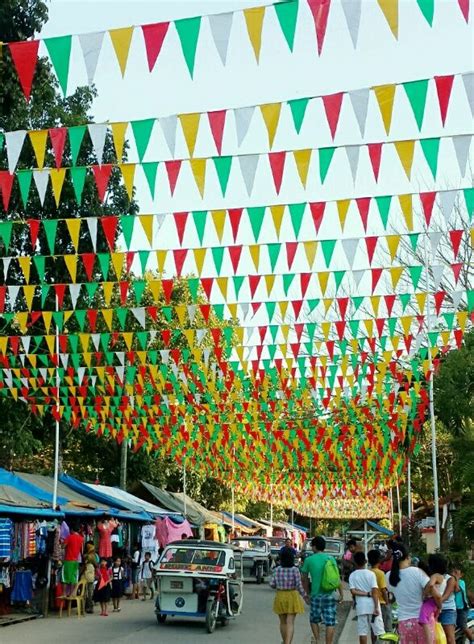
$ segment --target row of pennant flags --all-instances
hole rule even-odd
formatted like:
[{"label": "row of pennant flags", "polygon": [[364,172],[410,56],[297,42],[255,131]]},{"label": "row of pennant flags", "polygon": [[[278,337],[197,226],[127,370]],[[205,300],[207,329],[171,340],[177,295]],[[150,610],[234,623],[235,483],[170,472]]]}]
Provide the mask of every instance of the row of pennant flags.
[{"label": "row of pennant flags", "polygon": [[[133,198],[137,167],[141,168],[152,198],[156,198],[156,186],[163,181],[168,184],[170,196],[174,195],[180,177],[184,175],[184,181],[192,177],[203,200],[207,189],[219,188],[225,197],[233,173],[232,168],[238,166],[247,194],[252,196],[259,167],[277,195],[295,178],[290,176],[290,163],[294,164],[294,171],[304,189],[307,183],[317,179],[323,185],[335,160],[344,152],[354,183],[358,173],[368,165],[376,183],[379,179],[383,157],[387,157],[386,167],[393,171],[393,160],[398,159],[407,178],[411,178],[413,167],[418,150],[435,180],[439,170],[439,162],[449,154],[450,148],[454,150],[461,174],[465,176],[473,134],[462,134],[449,136],[367,143],[356,145],[339,146],[220,157],[198,158],[149,162],[76,166],[65,168],[22,169],[12,173],[7,170],[0,170],[0,189],[4,211],[8,210],[13,189],[16,182],[25,206],[31,197],[31,187],[34,182],[40,203],[44,204],[50,183],[54,203],[59,207],[65,181],[68,176],[77,202],[81,203],[87,177],[92,176],[97,189],[97,195],[102,204],[106,199],[113,171],[120,172],[129,197]],[[361,158],[361,152],[367,153],[367,160]]]},{"label": "row of pennant flags", "polygon": [[378,107],[386,134],[390,133],[394,112],[397,96],[402,89],[408,100],[419,131],[422,129],[428,99],[438,102],[441,124],[445,125],[453,90],[458,84],[463,88],[473,117],[474,113],[474,73],[467,72],[399,83],[389,84],[319,96],[291,99],[286,101],[204,112],[178,114],[162,117],[110,123],[96,123],[31,131],[22,130],[0,133],[0,152],[5,146],[10,174],[15,171],[23,149],[31,145],[39,169],[43,169],[46,156],[54,158],[56,168],[62,168],[65,152],[75,166],[87,132],[98,165],[104,162],[104,149],[108,135],[113,141],[117,164],[123,161],[124,145],[126,140],[134,140],[139,161],[143,162],[150,144],[159,141],[162,135],[173,158],[181,136],[185,143],[190,158],[194,157],[198,138],[204,138],[207,121],[207,138],[211,137],[218,155],[222,155],[226,147],[224,137],[231,114],[238,148],[244,143],[251,127],[255,113],[260,113],[267,134],[269,149],[273,147],[281,123],[281,129],[286,132],[290,122],[296,134],[305,133],[305,117],[321,103],[331,137],[334,141],[341,116],[345,103],[349,104],[357,121],[361,136],[365,134],[370,99],[372,95]]},{"label": "row of pennant flags", "polygon": [[[177,20],[139,26],[132,26],[82,34],[78,36],[68,35],[18,42],[2,43],[2,47],[8,49],[25,98],[30,99],[41,42],[51,62],[64,95],[67,94],[70,78],[70,65],[73,41],[77,38],[83,58],[89,84],[93,84],[106,34],[110,40],[121,74],[125,75],[132,41],[135,32],[143,38],[148,68],[151,73],[172,31],[176,33],[184,60],[191,76],[193,77],[203,17],[197,16]],[[286,0],[269,6],[253,7],[244,10],[206,16],[211,35],[222,63],[226,64],[232,27],[236,14],[242,14],[245,23],[249,41],[258,63],[262,46],[264,22],[267,13],[275,13],[283,37],[292,52],[294,47],[299,9],[302,4],[308,13],[304,20],[311,15],[314,21],[318,53],[321,54],[331,6],[331,0]],[[342,0],[342,7],[353,44],[357,46],[362,6],[362,0]],[[393,34],[398,37],[399,0],[378,0],[378,4],[386,18]],[[434,0],[415,0],[428,23],[432,25],[434,14]],[[467,23],[469,16],[470,0],[457,0],[453,5],[458,5]]]}]

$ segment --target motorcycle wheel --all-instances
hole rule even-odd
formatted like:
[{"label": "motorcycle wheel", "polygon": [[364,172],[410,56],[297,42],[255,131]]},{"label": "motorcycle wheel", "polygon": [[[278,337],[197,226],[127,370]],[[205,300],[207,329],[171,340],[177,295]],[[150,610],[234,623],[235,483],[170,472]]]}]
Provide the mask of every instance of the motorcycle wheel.
[{"label": "motorcycle wheel", "polygon": [[157,622],[160,624],[164,624],[166,621],[167,615],[159,614],[157,614]]},{"label": "motorcycle wheel", "polygon": [[212,634],[215,630],[217,622],[217,616],[218,608],[217,603],[218,602],[214,601],[207,604],[206,615],[206,620],[205,618],[207,632]]}]

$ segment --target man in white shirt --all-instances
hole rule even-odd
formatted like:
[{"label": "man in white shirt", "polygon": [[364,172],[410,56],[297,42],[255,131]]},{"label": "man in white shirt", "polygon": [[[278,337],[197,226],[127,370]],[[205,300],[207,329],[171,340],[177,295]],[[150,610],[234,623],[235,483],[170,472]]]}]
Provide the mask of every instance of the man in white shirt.
[{"label": "man in white shirt", "polygon": [[357,569],[349,576],[349,585],[351,592],[356,601],[356,610],[358,625],[359,644],[367,644],[369,632],[372,632],[374,640],[385,632],[384,626],[380,611],[380,607],[378,595],[378,586],[375,574],[371,571],[366,569],[367,561],[363,552],[355,552],[352,559]]}]

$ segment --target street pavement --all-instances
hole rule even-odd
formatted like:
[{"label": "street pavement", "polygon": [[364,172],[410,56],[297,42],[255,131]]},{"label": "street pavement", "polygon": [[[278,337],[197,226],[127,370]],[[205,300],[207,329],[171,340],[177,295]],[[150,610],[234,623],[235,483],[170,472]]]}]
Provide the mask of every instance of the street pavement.
[{"label": "street pavement", "polygon": [[[203,642],[218,644],[280,644],[277,618],[272,611],[273,591],[267,586],[245,584],[243,613],[226,627],[218,626],[214,634],[208,635],[203,621],[170,619],[164,625],[158,625],[154,612],[154,604],[150,599],[145,602],[139,600],[123,601],[121,613],[110,612],[108,618],[100,617],[98,613],[80,618],[75,616],[59,618],[55,614],[45,619],[40,619],[17,625],[0,628],[0,644],[58,644],[87,642],[87,644],[102,644],[110,642],[141,644],[192,644]],[[311,644],[308,616],[308,607],[305,614],[297,617],[294,644]]]}]

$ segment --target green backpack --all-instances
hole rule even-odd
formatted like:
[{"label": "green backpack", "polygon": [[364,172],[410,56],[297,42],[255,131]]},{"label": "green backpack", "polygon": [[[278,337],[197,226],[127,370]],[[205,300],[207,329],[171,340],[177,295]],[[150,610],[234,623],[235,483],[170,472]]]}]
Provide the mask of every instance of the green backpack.
[{"label": "green backpack", "polygon": [[324,592],[331,592],[339,588],[340,582],[340,575],[336,560],[332,557],[326,561],[323,571],[321,582],[321,590]]}]

